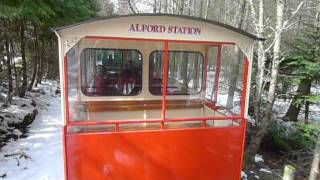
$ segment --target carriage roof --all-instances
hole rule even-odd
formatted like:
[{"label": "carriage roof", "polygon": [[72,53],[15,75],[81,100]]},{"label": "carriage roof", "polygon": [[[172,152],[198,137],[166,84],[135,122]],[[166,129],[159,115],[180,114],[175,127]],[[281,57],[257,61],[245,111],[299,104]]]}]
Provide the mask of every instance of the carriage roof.
[{"label": "carriage roof", "polygon": [[101,17],[87,20],[77,23],[59,27],[53,29],[56,31],[60,32],[66,29],[68,29],[83,25],[83,24],[87,24],[95,22],[110,20],[119,18],[138,17],[162,17],[177,18],[191,20],[206,23],[224,28],[228,30],[230,30],[245,36],[251,39],[258,40],[264,40],[264,38],[257,37],[256,35],[247,32],[239,28],[234,27],[227,24],[221,23],[217,21],[190,16],[182,15],[171,14],[153,13],[140,13],[140,14],[120,15],[116,15],[105,17]]}]

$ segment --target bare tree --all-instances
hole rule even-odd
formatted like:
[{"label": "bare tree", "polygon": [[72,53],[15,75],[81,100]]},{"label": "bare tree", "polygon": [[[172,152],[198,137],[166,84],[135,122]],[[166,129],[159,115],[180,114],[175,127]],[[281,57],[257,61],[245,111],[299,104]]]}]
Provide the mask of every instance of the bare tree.
[{"label": "bare tree", "polygon": [[27,71],[26,52],[26,47],[25,27],[26,27],[25,23],[23,19],[21,19],[19,20],[20,26],[20,46],[21,50],[22,66],[22,85],[20,89],[19,96],[20,97],[24,97],[27,89],[27,85],[28,80]]},{"label": "bare tree", "polygon": [[168,0],[164,0],[164,13],[168,13]]},{"label": "bare tree", "polygon": [[7,73],[8,87],[8,91],[7,96],[3,105],[4,107],[8,106],[11,102],[13,95],[13,86],[12,77],[11,66],[11,62],[12,56],[10,51],[8,27],[9,26],[7,22],[7,21],[4,20],[4,34],[6,54],[6,59]]},{"label": "bare tree", "polygon": [[[35,23],[34,26],[34,38],[35,36],[34,43],[34,57],[33,61],[34,61],[33,67],[33,71],[31,81],[28,88],[28,91],[31,91],[35,82],[36,77],[38,70],[40,71],[42,70],[37,68],[39,67],[38,66],[41,68],[41,65],[40,67],[39,64],[39,56],[38,39],[37,25]],[[40,73],[39,75],[41,75]]]},{"label": "bare tree", "polygon": [[[258,126],[260,125],[261,117],[261,108],[260,110],[263,82],[264,84],[265,67],[266,55],[265,50],[265,46],[264,41],[259,41],[258,44],[258,48],[257,52],[258,56],[257,60],[258,62],[256,79],[255,93],[253,103],[254,101],[254,117]],[[264,3],[265,5],[264,0],[259,0],[258,11],[258,16],[255,14],[257,14],[252,0],[249,0],[250,8],[252,13],[251,14],[253,19],[255,30],[257,34],[258,37],[262,37],[264,36],[265,28],[264,7],[265,9]]]},{"label": "bare tree", "polygon": [[188,16],[192,15],[191,14],[192,4],[192,0],[189,0],[188,5]]},{"label": "bare tree", "polygon": [[204,18],[207,19],[208,18],[208,14],[211,0],[206,0],[206,4]]},{"label": "bare tree", "polygon": [[266,132],[267,128],[271,121],[273,105],[276,97],[276,89],[278,78],[279,65],[281,60],[280,56],[281,36],[283,31],[283,22],[284,14],[285,0],[277,0],[276,5],[277,6],[276,11],[276,17],[275,38],[273,48],[273,58],[271,68],[271,78],[268,92],[266,109],[264,118],[262,120],[260,127],[255,135],[253,136],[247,149],[247,152],[253,155],[257,152],[260,146],[262,139],[264,136]]},{"label": "bare tree", "polygon": [[137,14],[137,9],[135,5],[135,3],[130,0],[126,0],[128,1],[128,6],[129,4],[130,10],[131,10],[133,14]]},{"label": "bare tree", "polygon": [[197,16],[202,17],[203,17],[203,6],[204,0],[200,0],[200,6],[199,15]]},{"label": "bare tree", "polygon": [[153,13],[156,13],[157,11],[157,0],[154,0],[153,7]]}]

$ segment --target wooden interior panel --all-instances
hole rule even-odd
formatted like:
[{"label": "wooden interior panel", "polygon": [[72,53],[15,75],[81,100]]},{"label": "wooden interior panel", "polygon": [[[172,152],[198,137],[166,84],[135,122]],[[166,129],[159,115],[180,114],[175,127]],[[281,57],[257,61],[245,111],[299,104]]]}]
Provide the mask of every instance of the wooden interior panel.
[{"label": "wooden interior panel", "polygon": [[[81,102],[83,105],[86,111],[91,112],[112,111],[136,110],[146,110],[157,109],[161,109],[162,105],[162,101],[160,100],[136,100],[132,101],[87,101]],[[175,109],[194,108],[202,108],[204,103],[200,100],[167,100],[166,103],[166,108],[169,109]]]}]

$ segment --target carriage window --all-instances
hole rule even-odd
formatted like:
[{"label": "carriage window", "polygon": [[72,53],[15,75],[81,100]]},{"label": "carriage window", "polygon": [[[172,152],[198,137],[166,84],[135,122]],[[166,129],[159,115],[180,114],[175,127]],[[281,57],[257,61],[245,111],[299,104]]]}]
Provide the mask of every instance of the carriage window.
[{"label": "carriage window", "polygon": [[[202,75],[202,71],[203,57],[201,53],[197,52],[170,51],[169,51],[168,71],[167,82],[167,95],[192,95],[199,94],[201,90]],[[154,95],[162,95],[162,83],[163,65],[163,61],[164,51],[155,51],[151,53],[149,61],[149,82],[149,88],[150,92]]]},{"label": "carriage window", "polygon": [[88,96],[131,96],[140,94],[142,87],[142,57],[141,53],[136,50],[107,49],[96,49],[91,48],[85,49],[81,52],[81,88],[83,93]]}]

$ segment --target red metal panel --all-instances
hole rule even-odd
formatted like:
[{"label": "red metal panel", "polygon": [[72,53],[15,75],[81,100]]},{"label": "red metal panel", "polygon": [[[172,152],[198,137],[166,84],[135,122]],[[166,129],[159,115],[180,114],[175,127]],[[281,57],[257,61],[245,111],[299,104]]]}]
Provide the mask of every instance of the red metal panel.
[{"label": "red metal panel", "polygon": [[240,155],[242,148],[242,126],[235,127],[223,127],[195,129],[181,130],[168,130],[150,131],[114,133],[97,133],[75,134],[67,134],[67,158],[68,180],[97,179],[105,179],[128,180],[132,179],[143,180],[165,180],[169,179],[198,180],[209,180],[213,179],[226,180],[232,180],[239,179],[240,173]]},{"label": "red metal panel", "polygon": [[[242,143],[241,148],[242,146],[240,157],[241,155],[240,168],[241,170],[242,168],[244,153],[245,139],[246,127],[246,120],[244,116],[245,116],[246,106],[246,98],[247,92],[248,74],[249,62],[246,56],[244,59],[244,73],[242,89],[241,106],[241,110],[240,115],[243,119],[242,120]],[[239,174],[239,180],[241,176]]]},{"label": "red metal panel", "polygon": [[63,152],[64,168],[64,178],[67,179],[67,157],[65,156],[67,156],[66,152],[67,154],[66,147],[66,135],[67,133],[66,126],[63,126],[62,133],[62,138]]}]

